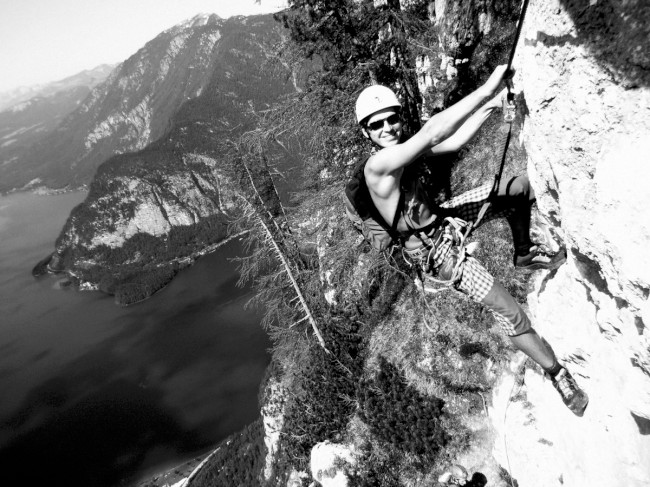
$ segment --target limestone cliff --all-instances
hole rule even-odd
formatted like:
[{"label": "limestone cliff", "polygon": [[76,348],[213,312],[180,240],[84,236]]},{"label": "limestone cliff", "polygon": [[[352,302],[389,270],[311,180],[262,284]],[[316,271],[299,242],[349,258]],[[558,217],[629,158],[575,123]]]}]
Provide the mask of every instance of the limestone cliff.
[{"label": "limestone cliff", "polygon": [[[531,5],[515,64],[519,67],[518,85],[522,86],[529,112],[525,120],[524,141],[529,157],[529,173],[538,196],[540,211],[553,223],[569,252],[569,261],[556,272],[537,276],[528,299],[537,329],[550,341],[591,397],[585,417],[576,419],[548,391],[549,386],[536,371],[527,370],[523,388],[528,400],[511,403],[504,424],[503,419],[511,382],[504,382],[496,397],[493,419],[502,436],[496,443],[498,459],[523,486],[647,486],[650,482],[650,295],[650,221],[647,216],[650,142],[650,58],[648,52],[650,8],[642,1],[625,2],[552,0]],[[507,452],[502,440],[507,435]]]},{"label": "limestone cliff", "polygon": [[129,304],[146,298],[166,284],[180,268],[190,265],[198,256],[210,251],[228,235],[226,213],[234,208],[232,162],[229,157],[233,144],[243,132],[251,128],[253,109],[263,109],[294,88],[286,69],[269,62],[273,47],[281,38],[281,31],[271,16],[239,17],[223,21],[214,16],[201,16],[162,33],[114,72],[107,82],[94,91],[69,121],[76,128],[70,132],[74,140],[85,147],[82,159],[72,159],[76,179],[85,177],[93,164],[87,156],[97,163],[101,155],[116,153],[97,168],[87,199],[73,211],[56,244],[55,252],[38,265],[33,273],[40,276],[44,271],[64,272],[85,289],[100,289],[114,295],[120,304]]}]

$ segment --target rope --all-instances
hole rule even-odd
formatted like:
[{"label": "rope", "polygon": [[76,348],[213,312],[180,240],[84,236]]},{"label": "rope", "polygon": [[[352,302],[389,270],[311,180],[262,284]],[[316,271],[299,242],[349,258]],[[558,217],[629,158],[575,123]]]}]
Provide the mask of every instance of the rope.
[{"label": "rope", "polygon": [[[453,228],[451,234],[443,234],[443,238],[448,235],[450,235],[454,243],[458,242],[458,248],[459,254],[449,279],[438,279],[431,277],[430,280],[439,284],[441,284],[446,287],[435,291],[436,292],[443,291],[452,287],[461,281],[463,265],[467,257],[467,249],[465,244],[466,238],[466,234],[463,233],[462,228],[468,224],[459,218],[447,217],[444,221],[449,223]],[[436,247],[434,246],[429,251],[427,258],[428,263],[432,257]]]},{"label": "rope", "polygon": [[[508,474],[511,487],[515,487],[511,474],[512,470],[508,453],[507,432],[507,414],[509,406],[513,399],[519,392],[523,386],[524,382],[523,376],[528,360],[527,358],[517,369],[514,374],[514,380],[504,411],[503,421],[504,429],[503,439],[504,443],[504,450],[506,457],[506,461],[508,465]],[[519,386],[515,394],[515,386]],[[521,381],[518,380],[520,375],[522,375]]]},{"label": "rope", "polygon": [[[487,212],[497,194],[504,168],[508,149],[512,133],[512,124],[514,120],[515,114],[514,95],[512,91],[512,82],[508,78],[506,85],[508,91],[507,96],[503,103],[504,121],[507,130],[504,130],[501,142],[501,159],[499,171],[495,176],[493,187],[487,200],[482,206],[474,223],[468,227],[465,237],[466,239],[477,228]],[[512,64],[522,29],[529,0],[523,0],[523,4],[520,12],[514,39],[509,56],[506,73],[511,71]]]},{"label": "rope", "polygon": [[424,279],[421,274],[423,261],[427,267],[434,260],[435,252],[445,240],[452,242],[450,246],[456,246],[458,249],[458,255],[450,276],[448,279],[439,279],[429,276],[428,280],[443,287],[428,291],[434,293],[442,292],[452,288],[460,282],[463,272],[463,265],[468,255],[472,253],[474,249],[472,244],[466,245],[466,238],[462,228],[469,224],[462,219],[451,217],[446,217],[444,221],[450,226],[452,230],[443,232],[434,244],[428,246],[428,252],[425,258],[419,258],[419,262],[412,263],[410,257],[406,255],[402,247],[402,254],[404,259],[411,267],[415,266],[422,284],[423,293],[427,292],[424,287]]},{"label": "rope", "polygon": [[523,4],[520,13],[519,18],[514,40],[509,57],[507,70],[510,70],[511,68],[515,53],[517,47],[523,24],[529,1],[530,0],[523,0]]}]

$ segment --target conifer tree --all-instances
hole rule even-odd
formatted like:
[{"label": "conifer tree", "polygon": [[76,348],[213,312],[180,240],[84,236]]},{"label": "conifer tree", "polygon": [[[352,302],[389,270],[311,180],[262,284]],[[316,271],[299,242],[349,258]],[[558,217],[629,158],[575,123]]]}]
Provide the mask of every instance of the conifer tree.
[{"label": "conifer tree", "polygon": [[[356,93],[371,83],[385,84],[395,88],[403,100],[405,122],[410,132],[419,129],[419,105],[422,98],[418,88],[415,72],[415,54],[412,46],[407,42],[409,37],[415,38],[429,34],[426,10],[429,1],[415,0],[403,8],[398,0],[389,0],[376,4],[371,0],[290,0],[288,11],[277,16],[289,30],[292,41],[299,46],[304,57],[318,61],[323,66],[318,76],[317,84],[326,86],[321,101],[324,109],[332,108],[332,122],[337,122],[335,112],[342,107],[329,104],[336,101],[336,95],[340,92]],[[350,109],[349,105],[342,110],[347,115]]]},{"label": "conifer tree", "polygon": [[[250,232],[251,245],[256,246],[258,251],[243,260],[242,279],[256,278],[258,287],[258,300],[263,301],[268,311],[277,312],[284,309],[289,315],[280,315],[266,321],[269,325],[274,321],[276,331],[282,331],[304,321],[309,323],[321,347],[327,351],[325,343],[316,321],[309,298],[305,295],[302,284],[308,269],[302,257],[299,245],[293,233],[270,170],[267,155],[267,142],[259,131],[247,132],[234,146],[232,152],[234,167],[239,177],[240,200],[244,219],[262,232]],[[261,262],[268,261],[271,256],[280,263],[279,273],[267,264],[266,274],[261,269]],[[283,275],[291,285],[292,291],[288,293],[282,282]],[[298,314],[302,314],[301,318],[294,318]]]}]

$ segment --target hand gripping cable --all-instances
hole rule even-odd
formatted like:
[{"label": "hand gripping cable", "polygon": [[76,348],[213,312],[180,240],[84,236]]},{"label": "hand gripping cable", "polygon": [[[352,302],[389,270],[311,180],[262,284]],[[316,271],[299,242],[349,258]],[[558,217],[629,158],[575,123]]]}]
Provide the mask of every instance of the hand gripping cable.
[{"label": "hand gripping cable", "polygon": [[[497,194],[504,168],[509,144],[512,134],[512,125],[514,121],[516,112],[515,98],[513,93],[512,78],[506,79],[507,94],[503,101],[503,113],[504,119],[503,124],[500,130],[501,154],[502,154],[498,173],[495,176],[493,187],[486,201],[481,208],[474,223],[468,226],[465,235],[466,240],[476,227],[478,227],[492,203]],[[517,27],[512,47],[510,53],[506,73],[511,73],[512,64],[522,28],[529,1],[530,0],[523,0],[523,4],[520,13]]]},{"label": "hand gripping cable", "polygon": [[[511,78],[506,79],[507,93],[503,100],[503,124],[500,130],[501,158],[499,170],[495,177],[493,186],[487,200],[482,206],[474,222],[470,223],[454,218],[446,218],[445,222],[451,227],[451,232],[447,232],[447,238],[453,238],[458,246],[458,253],[450,276],[446,279],[436,279],[429,277],[433,282],[444,287],[429,292],[438,292],[458,285],[462,277],[464,260],[475,250],[476,243],[466,244],[467,240],[475,228],[477,228],[488,210],[497,194],[505,165],[508,148],[512,134],[512,125],[515,119],[516,107]],[[511,73],[512,64],[528,6],[529,0],[524,0],[520,13],[514,40],[510,53],[506,73]],[[431,262],[434,252],[438,245],[434,245],[426,259],[427,263]]]}]

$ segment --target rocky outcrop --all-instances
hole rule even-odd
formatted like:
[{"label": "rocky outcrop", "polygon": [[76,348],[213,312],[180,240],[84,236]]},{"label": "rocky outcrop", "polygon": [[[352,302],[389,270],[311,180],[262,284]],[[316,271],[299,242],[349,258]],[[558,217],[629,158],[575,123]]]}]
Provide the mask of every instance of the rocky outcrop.
[{"label": "rocky outcrop", "polygon": [[266,455],[262,472],[260,473],[261,477],[264,482],[268,482],[272,479],[274,459],[280,449],[281,441],[281,433],[284,423],[284,413],[283,409],[286,392],[279,381],[271,379],[265,389],[265,399],[261,409],[261,414],[264,430],[264,442],[266,449]]},{"label": "rocky outcrop", "polygon": [[235,207],[232,184],[216,159],[195,154],[183,154],[175,168],[155,166],[148,158],[155,157],[165,159],[165,153],[150,151],[145,154],[128,156],[133,167],[129,174],[111,175],[101,174],[94,180],[87,199],[73,210],[56,244],[55,252],[35,267],[34,275],[38,277],[46,272],[67,273],[81,289],[101,290],[115,295],[118,304],[130,304],[144,299],[164,286],[178,270],[191,264],[200,256],[215,249],[228,235],[226,214]]},{"label": "rocky outcrop", "polygon": [[310,460],[310,465],[312,477],[316,482],[323,487],[348,487],[350,484],[348,477],[348,471],[353,470],[358,463],[354,449],[346,445],[336,444],[326,441],[316,445],[312,448]]},{"label": "rocky outcrop", "polygon": [[[87,114],[97,124],[83,125],[89,130],[74,130],[72,136],[92,154],[100,154],[107,150],[118,153],[99,166],[86,200],[73,211],[58,240],[48,268],[67,272],[83,287],[100,289],[115,295],[118,302],[126,304],[146,298],[169,281],[177,270],[188,265],[228,236],[226,213],[234,209],[232,145],[251,125],[250,108],[263,108],[294,88],[282,66],[269,75],[265,67],[271,48],[280,38],[280,29],[270,15],[224,21],[214,16],[199,16],[160,35],[122,65],[100,89],[93,92],[78,112]],[[91,166],[77,159],[70,167],[80,164],[78,176]],[[40,264],[34,274],[40,275],[44,266]]]},{"label": "rocky outcrop", "polygon": [[537,370],[526,370],[521,389],[528,399],[510,403],[504,424],[504,412],[513,390],[513,376],[508,376],[496,394],[494,421],[501,434],[496,450],[500,462],[522,486],[644,486],[650,484],[650,301],[650,259],[647,248],[650,237],[650,222],[646,214],[650,201],[647,190],[650,168],[646,157],[650,150],[650,58],[648,54],[650,7],[642,1],[623,2],[553,0],[531,4],[516,61],[528,111],[523,137],[529,156],[529,174],[538,196],[539,211],[552,223],[568,250],[569,260],[556,272],[537,275],[528,300],[536,327],[550,342],[591,398],[584,418],[575,418],[562,404]]},{"label": "rocky outcrop", "polygon": [[84,215],[93,214],[93,218],[79,218],[74,214],[67,226],[63,238],[59,239],[60,252],[73,245],[82,253],[82,246],[88,253],[101,246],[112,248],[122,247],[126,241],[138,234],[144,233],[156,237],[166,237],[174,227],[193,225],[210,216],[226,212],[234,206],[233,192],[227,188],[232,186],[218,169],[216,160],[201,156],[189,154],[183,157],[183,170],[162,175],[162,179],[154,183],[145,177],[124,175],[110,179],[111,193],[100,193],[96,198],[91,198],[84,203]]}]

